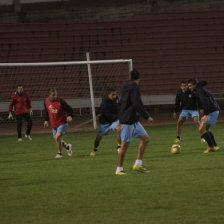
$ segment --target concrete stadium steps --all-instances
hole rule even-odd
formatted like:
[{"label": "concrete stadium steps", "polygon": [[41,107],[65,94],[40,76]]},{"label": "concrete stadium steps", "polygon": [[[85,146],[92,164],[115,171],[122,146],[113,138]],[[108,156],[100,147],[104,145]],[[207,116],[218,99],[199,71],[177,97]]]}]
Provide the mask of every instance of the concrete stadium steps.
[{"label": "concrete stadium steps", "polygon": [[[143,76],[144,83],[143,92],[146,94],[174,93],[180,80],[195,77],[211,81],[210,89],[223,92],[224,76],[223,77],[224,67],[223,63],[224,55],[224,11],[214,11],[210,12],[163,13],[162,13],[156,14],[148,14],[136,15],[132,21],[110,22],[88,23],[56,24],[32,24],[0,25],[0,62],[28,62],[61,61],[70,61],[85,60],[85,53],[89,50],[91,59],[104,59],[133,58],[134,67],[139,69]],[[162,88],[158,87],[162,84]]]}]

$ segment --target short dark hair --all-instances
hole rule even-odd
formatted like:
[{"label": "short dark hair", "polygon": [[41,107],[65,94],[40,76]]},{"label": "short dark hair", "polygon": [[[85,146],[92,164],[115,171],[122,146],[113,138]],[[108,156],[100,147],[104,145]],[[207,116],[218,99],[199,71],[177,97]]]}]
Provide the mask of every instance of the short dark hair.
[{"label": "short dark hair", "polygon": [[19,84],[17,84],[17,89],[19,87],[23,87],[23,85]]},{"label": "short dark hair", "polygon": [[107,94],[109,94],[116,91],[114,88],[108,88],[107,90]]},{"label": "short dark hair", "polygon": [[187,81],[183,80],[179,83],[182,84],[187,84]]},{"label": "short dark hair", "polygon": [[131,80],[134,81],[139,79],[140,78],[140,74],[137,69],[133,69],[131,72]]},{"label": "short dark hair", "polygon": [[57,92],[56,88],[49,88],[48,92],[50,96],[51,93],[53,93]]},{"label": "short dark hair", "polygon": [[194,85],[198,84],[197,83],[197,80],[193,78],[192,78],[188,80],[188,83],[190,83]]}]

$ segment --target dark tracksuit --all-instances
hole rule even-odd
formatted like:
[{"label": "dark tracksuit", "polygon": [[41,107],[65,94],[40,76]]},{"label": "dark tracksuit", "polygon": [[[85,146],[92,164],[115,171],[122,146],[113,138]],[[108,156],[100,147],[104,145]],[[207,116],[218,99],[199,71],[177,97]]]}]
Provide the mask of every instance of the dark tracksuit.
[{"label": "dark tracksuit", "polygon": [[203,87],[208,83],[206,81],[202,81],[198,83],[194,92],[197,97],[197,99],[200,109],[201,107],[204,111],[204,115],[207,115],[215,111],[219,111],[220,109],[219,105],[218,104],[211,93]]},{"label": "dark tracksuit", "polygon": [[[207,90],[203,87],[208,83],[206,81],[202,81],[198,83],[194,92],[196,94],[198,103],[201,106],[198,106],[204,110],[204,115],[208,115],[213,112],[221,110],[218,104],[215,100],[212,94]],[[207,142],[209,147],[211,148],[215,146],[217,146],[213,133],[210,131],[205,132],[201,137],[205,139]]]},{"label": "dark tracksuit", "polygon": [[139,121],[139,116],[140,114],[143,118],[148,119],[150,115],[149,114],[146,110],[141,98],[139,86],[134,82],[130,80],[123,86],[122,90],[120,103],[119,114],[119,120],[121,124],[133,124]]},{"label": "dark tracksuit", "polygon": [[174,108],[174,112],[177,113],[182,110],[196,110],[198,109],[196,95],[192,93],[189,91],[183,92],[182,89],[179,89],[178,93],[176,95]]},{"label": "dark tracksuit", "polygon": [[119,112],[118,101],[120,99],[116,98],[115,100],[111,100],[107,97],[109,96],[106,96],[102,98],[102,101],[100,106],[101,110],[101,115],[99,120],[100,122],[100,124],[110,124],[117,120],[118,120],[118,110]]},{"label": "dark tracksuit", "polygon": [[28,93],[24,92],[21,93],[15,92],[10,101],[9,110],[10,113],[12,113],[12,110],[14,106],[16,118],[17,124],[17,128],[18,138],[22,138],[22,118],[24,117],[27,122],[27,124],[26,135],[30,135],[32,127],[32,119],[30,115],[31,103],[31,101]]}]

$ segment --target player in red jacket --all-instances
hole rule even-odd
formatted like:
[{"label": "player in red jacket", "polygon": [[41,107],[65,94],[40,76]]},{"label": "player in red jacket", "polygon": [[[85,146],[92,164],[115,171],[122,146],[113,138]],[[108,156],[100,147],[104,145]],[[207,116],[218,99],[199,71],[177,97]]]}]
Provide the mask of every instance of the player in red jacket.
[{"label": "player in red jacket", "polygon": [[27,93],[23,91],[23,87],[22,85],[18,85],[17,87],[17,91],[13,95],[10,101],[9,110],[9,120],[13,119],[12,111],[14,106],[16,119],[17,121],[17,125],[18,141],[21,142],[22,140],[22,135],[21,131],[22,127],[22,118],[24,117],[27,122],[27,128],[25,136],[27,139],[32,140],[31,136],[30,135],[32,127],[32,120],[31,116],[32,114],[31,101],[29,96],[28,93]]},{"label": "player in red jacket", "polygon": [[66,133],[68,126],[68,122],[72,121],[73,110],[64,100],[57,96],[57,91],[54,87],[49,90],[49,97],[45,99],[44,105],[45,109],[45,118],[44,127],[48,127],[48,123],[49,119],[52,127],[52,129],[53,135],[55,139],[57,146],[58,152],[55,158],[62,158],[62,147],[65,147],[68,155],[71,156],[72,154],[72,146],[71,144],[67,144],[64,140],[61,139],[61,136]]}]

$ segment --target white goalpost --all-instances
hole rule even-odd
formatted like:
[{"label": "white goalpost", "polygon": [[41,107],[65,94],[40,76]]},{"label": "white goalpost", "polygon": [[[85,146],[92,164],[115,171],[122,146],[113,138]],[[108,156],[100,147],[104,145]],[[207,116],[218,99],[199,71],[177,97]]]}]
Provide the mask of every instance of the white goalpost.
[{"label": "white goalpost", "polygon": [[[132,59],[95,60],[90,60],[90,56],[88,52],[86,54],[86,61],[51,62],[21,63],[0,63],[0,81],[1,85],[0,92],[0,123],[7,122],[7,114],[9,103],[11,96],[16,90],[17,85],[23,85],[25,91],[29,93],[32,101],[32,108],[37,117],[42,115],[43,107],[43,100],[48,94],[47,90],[51,87],[58,89],[58,95],[67,101],[73,108],[80,115],[85,123],[87,119],[92,121],[95,130],[97,127],[97,123],[96,108],[99,108],[102,96],[105,95],[108,88],[115,88],[119,93],[124,82],[128,80],[130,75],[130,72],[133,68]],[[83,119],[87,114],[86,119]]]}]

